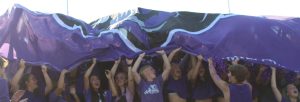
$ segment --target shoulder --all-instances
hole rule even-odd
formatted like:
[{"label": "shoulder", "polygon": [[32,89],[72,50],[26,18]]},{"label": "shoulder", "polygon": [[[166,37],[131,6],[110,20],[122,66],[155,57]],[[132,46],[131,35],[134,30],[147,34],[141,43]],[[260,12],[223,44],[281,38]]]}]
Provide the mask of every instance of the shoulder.
[{"label": "shoulder", "polygon": [[2,84],[8,82],[6,80],[0,77],[0,83]]},{"label": "shoulder", "polygon": [[58,99],[56,98],[60,97],[58,96],[54,93],[56,92],[54,91],[50,93],[49,97],[49,101],[52,102],[56,102],[54,101]]},{"label": "shoulder", "polygon": [[3,87],[7,87],[8,86],[8,82],[4,79],[0,78],[0,86]]}]

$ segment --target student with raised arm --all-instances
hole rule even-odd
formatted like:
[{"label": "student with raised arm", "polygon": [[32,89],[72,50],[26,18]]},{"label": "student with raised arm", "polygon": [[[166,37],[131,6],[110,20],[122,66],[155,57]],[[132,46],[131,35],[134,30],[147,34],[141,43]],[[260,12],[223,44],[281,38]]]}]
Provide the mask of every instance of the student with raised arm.
[{"label": "student with raised arm", "polygon": [[9,102],[10,99],[9,98],[8,84],[5,72],[4,71],[4,67],[5,69],[8,64],[8,61],[1,57],[0,58],[0,75],[1,73],[0,82],[0,92],[1,90],[0,95],[0,102]]},{"label": "student with raised arm", "polygon": [[[101,83],[102,81],[97,74],[92,74],[94,67],[96,64],[96,60],[97,59],[93,58],[92,64],[87,70],[84,75],[84,92],[85,102],[110,102],[112,101],[112,97],[106,89],[105,91],[102,85],[101,87]],[[111,77],[108,77],[110,73],[111,72],[106,71],[106,75],[108,79],[110,86],[111,89],[115,89],[111,86],[112,84]],[[112,94],[113,96],[116,92],[113,90],[112,90]]]},{"label": "student with raised arm", "polygon": [[272,69],[271,84],[272,89],[277,101],[278,102],[300,102],[299,92],[295,85],[291,83],[292,84],[288,84],[283,92],[286,92],[283,94],[286,94],[286,96],[282,95],[277,87],[276,78],[276,70],[273,66],[271,69]]},{"label": "student with raised arm", "polygon": [[163,73],[157,77],[156,76],[154,68],[150,65],[145,65],[141,67],[139,73],[137,71],[138,68],[145,54],[145,53],[140,54],[133,67],[133,73],[135,82],[138,84],[139,92],[139,93],[141,97],[141,102],[163,102],[163,94],[162,90],[163,86],[163,82],[167,80],[170,72],[171,68],[170,62],[165,52],[166,51],[160,50],[162,51],[155,51],[163,57],[165,67]]},{"label": "student with raised arm", "polygon": [[202,55],[198,55],[196,60],[196,64],[192,67],[188,74],[188,78],[191,83],[192,87],[192,93],[191,98],[197,102],[212,102],[213,97],[217,95],[217,88],[213,81],[212,80],[209,74],[208,67],[207,63],[203,61],[203,57]]},{"label": "student with raised arm", "polygon": [[132,59],[126,59],[126,62],[128,66],[128,72],[126,73],[123,71],[116,72],[119,64],[121,60],[120,58],[119,60],[115,61],[115,63],[111,70],[112,75],[115,83],[116,83],[117,95],[114,99],[115,102],[133,102],[134,94],[134,83],[133,78],[131,72],[132,74],[131,68],[132,70],[131,65],[133,61]]},{"label": "student with raised arm", "polygon": [[167,84],[167,90],[169,101],[170,102],[186,102],[189,96],[187,87],[188,89],[187,82],[188,84],[187,74],[185,73],[183,73],[182,69],[179,63],[173,62],[172,61],[172,60],[174,56],[181,48],[178,48],[174,50],[169,54],[168,59],[172,62],[171,65],[171,72],[168,81],[166,82]]},{"label": "student with raised arm", "polygon": [[225,102],[252,102],[252,97],[251,90],[252,90],[251,86],[246,80],[248,76],[249,73],[246,67],[242,65],[236,64],[229,66],[229,71],[228,75],[230,84],[222,80],[219,76],[216,71],[211,57],[208,60],[210,74],[214,82],[217,86],[222,92],[223,93]]},{"label": "student with raised arm", "polygon": [[[46,86],[44,90],[38,90],[38,81],[34,75],[32,74],[27,74],[23,75],[25,68],[25,62],[26,61],[22,60],[20,62],[20,67],[16,74],[13,78],[12,83],[12,87],[17,88],[18,91],[20,87],[21,90],[25,90],[23,95],[21,96],[20,100],[27,99],[28,101],[29,102],[44,102],[46,101],[46,97],[52,89],[52,81],[49,76],[47,72],[47,68],[46,65],[43,65],[41,66],[43,75],[46,83]],[[17,85],[20,84],[20,86]]]},{"label": "student with raised arm", "polygon": [[[71,100],[67,100],[69,99],[67,97],[69,96],[64,96],[63,93],[65,90],[65,76],[68,71],[65,69],[61,72],[58,82],[57,87],[49,96],[49,102],[67,102]],[[70,90],[71,95],[73,96],[75,100],[73,101],[76,102],[80,102],[80,100],[76,93],[76,91],[75,87],[71,87]],[[70,94],[65,94],[68,95]]]}]

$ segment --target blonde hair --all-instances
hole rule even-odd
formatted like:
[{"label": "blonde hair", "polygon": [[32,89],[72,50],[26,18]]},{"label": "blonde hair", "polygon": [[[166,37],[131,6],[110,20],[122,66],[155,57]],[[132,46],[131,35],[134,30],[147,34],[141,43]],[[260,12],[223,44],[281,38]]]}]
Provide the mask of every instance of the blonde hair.
[{"label": "blonde hair", "polygon": [[144,72],[144,70],[150,67],[153,67],[150,65],[145,65],[141,67],[139,71],[139,73],[141,76],[141,77],[145,79]]}]

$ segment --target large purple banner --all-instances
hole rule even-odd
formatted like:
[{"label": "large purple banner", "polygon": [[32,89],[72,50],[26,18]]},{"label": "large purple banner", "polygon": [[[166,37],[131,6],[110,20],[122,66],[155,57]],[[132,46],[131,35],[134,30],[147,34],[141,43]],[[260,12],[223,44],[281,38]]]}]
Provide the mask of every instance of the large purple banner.
[{"label": "large purple banner", "polygon": [[299,70],[300,66],[298,59],[300,56],[300,18],[288,18],[282,19],[263,17],[258,17],[227,14],[214,14],[183,12],[167,12],[144,9],[140,8],[122,13],[101,18],[89,24],[77,19],[61,14],[46,14],[31,11],[19,5],[15,5],[12,9],[0,17],[0,55],[11,60],[18,59],[24,59],[28,62],[34,64],[49,64],[56,70],[60,71],[65,68],[70,69],[81,62],[95,57],[100,61],[111,61],[123,56],[132,58],[144,51],[149,55],[153,55],[155,50],[164,48],[167,52],[178,47],[182,47],[183,51],[194,55],[201,54],[207,57],[212,57],[226,59],[230,60],[236,58],[242,59],[251,62],[277,66],[286,68],[292,70]]}]

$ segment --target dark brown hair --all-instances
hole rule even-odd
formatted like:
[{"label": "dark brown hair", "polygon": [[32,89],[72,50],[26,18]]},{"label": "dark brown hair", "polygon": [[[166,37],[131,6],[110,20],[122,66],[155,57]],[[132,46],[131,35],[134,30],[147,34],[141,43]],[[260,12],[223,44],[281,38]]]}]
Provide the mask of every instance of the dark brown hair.
[{"label": "dark brown hair", "polygon": [[231,73],[231,75],[235,77],[237,82],[237,83],[241,83],[246,80],[249,76],[249,72],[247,68],[245,66],[238,64],[233,65],[229,66],[229,70]]}]

